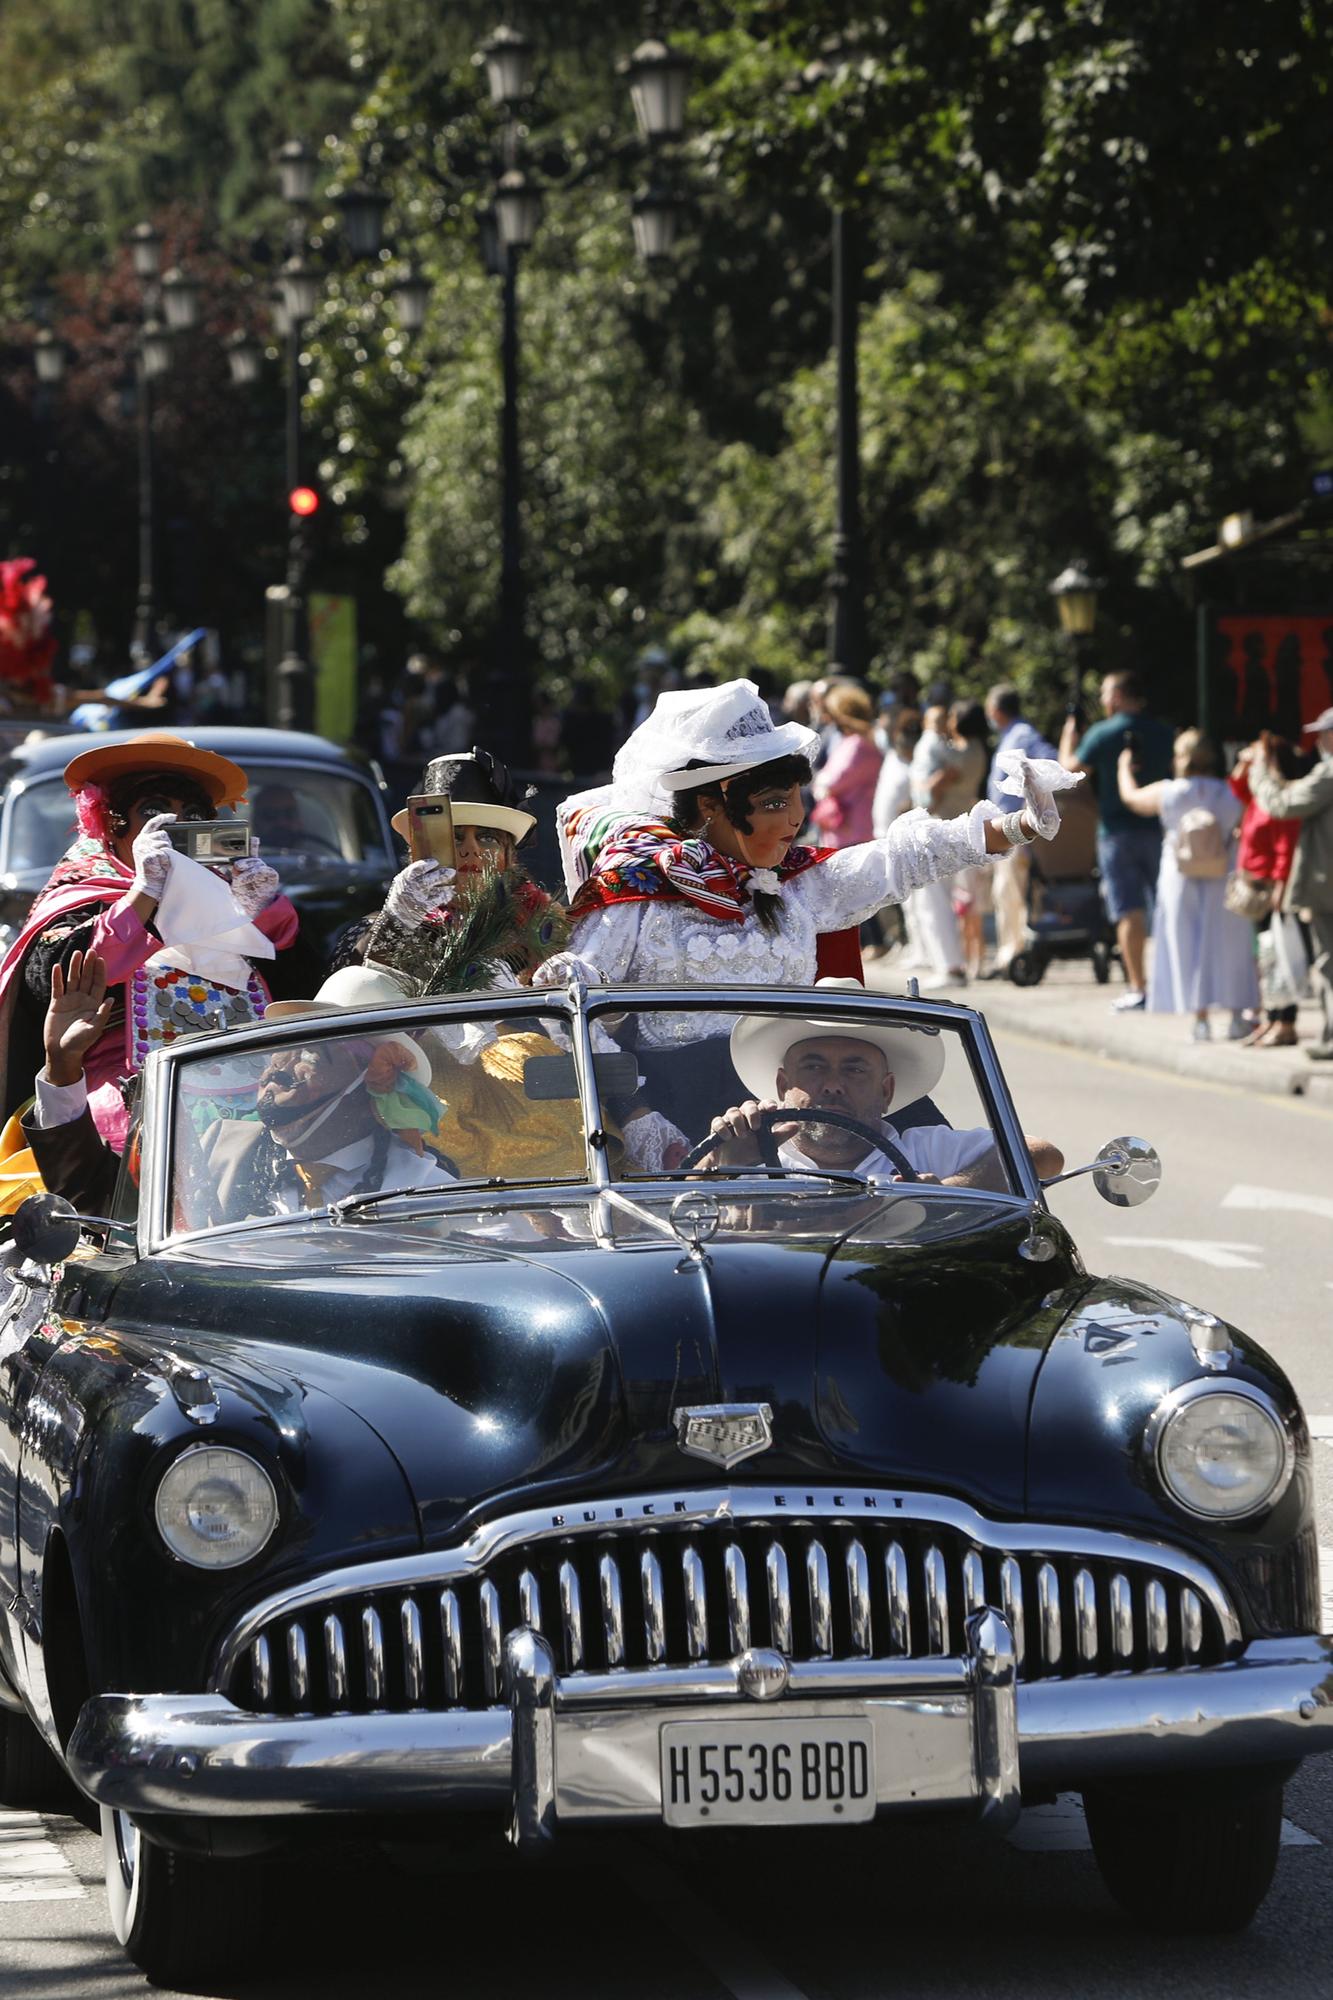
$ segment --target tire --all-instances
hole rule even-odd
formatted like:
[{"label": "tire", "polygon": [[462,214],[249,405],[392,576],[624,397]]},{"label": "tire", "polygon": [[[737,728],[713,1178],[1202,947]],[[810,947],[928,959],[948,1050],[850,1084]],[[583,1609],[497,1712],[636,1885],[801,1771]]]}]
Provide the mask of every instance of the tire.
[{"label": "tire", "polygon": [[0,1807],[73,1814],[79,1794],[70,1779],[27,1715],[0,1708]]},{"label": "tire", "polygon": [[158,1986],[211,1991],[250,1960],[254,1926],[262,1922],[261,1880],[245,1862],[221,1861],[166,1849],[142,1838],[129,1815],[103,1808],[100,1812],[105,1884],[113,1932],[131,1960]]},{"label": "tire", "polygon": [[1047,965],[1046,958],[1041,953],[1028,949],[1016,953],[1007,967],[1010,980],[1019,987],[1030,987],[1039,984],[1044,976]]},{"label": "tire", "polygon": [[1096,982],[1100,985],[1106,985],[1110,979],[1111,959],[1110,947],[1103,940],[1093,943],[1091,950],[1092,968]]},{"label": "tire", "polygon": [[1139,1923],[1159,1933],[1225,1933],[1239,1931],[1249,1924],[1269,1889],[1278,1858],[1283,1800],[1283,1785],[1258,1772],[1252,1778],[1237,1774],[1197,1784],[1169,1780],[1118,1790],[1084,1792],[1084,1804],[1093,1851],[1107,1889],[1124,1910]]}]

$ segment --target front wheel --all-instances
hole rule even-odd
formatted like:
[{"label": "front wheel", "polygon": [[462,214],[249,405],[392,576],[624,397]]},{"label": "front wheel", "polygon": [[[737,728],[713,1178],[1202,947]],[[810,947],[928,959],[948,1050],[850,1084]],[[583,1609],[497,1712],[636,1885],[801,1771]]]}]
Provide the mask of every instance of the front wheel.
[{"label": "front wheel", "polygon": [[1237,1774],[1200,1783],[1165,1780],[1127,1788],[1084,1792],[1084,1804],[1093,1851],[1108,1890],[1130,1917],[1161,1933],[1223,1933],[1241,1930],[1249,1923],[1269,1890],[1278,1857],[1283,1801],[1283,1785],[1258,1773],[1251,1779]]},{"label": "front wheel", "polygon": [[1021,987],[1031,987],[1040,983],[1045,974],[1047,961],[1043,954],[1033,948],[1026,948],[1016,953],[1010,960],[1007,968],[1010,981]]},{"label": "front wheel", "polygon": [[185,1990],[215,1990],[217,1982],[244,1961],[247,1943],[246,1922],[255,1920],[254,1882],[244,1862],[222,1861],[165,1849],[146,1840],[127,1813],[100,1809],[105,1883],[113,1932],[126,1953],[154,1984]]}]

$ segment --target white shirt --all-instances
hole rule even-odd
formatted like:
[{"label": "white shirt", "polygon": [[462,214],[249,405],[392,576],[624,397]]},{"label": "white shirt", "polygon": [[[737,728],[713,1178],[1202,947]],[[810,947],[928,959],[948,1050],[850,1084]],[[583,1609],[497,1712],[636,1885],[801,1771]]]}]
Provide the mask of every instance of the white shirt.
[{"label": "white shirt", "polygon": [[[817,976],[816,948],[819,934],[859,925],[887,903],[903,901],[913,889],[987,860],[985,826],[998,810],[984,801],[954,820],[937,820],[920,811],[901,815],[884,838],[843,849],[784,883],[778,901],[776,930],[763,930],[752,908],[738,921],[715,918],[687,900],[652,899],[613,904],[583,917],[574,930],[570,948],[595,965],[609,982],[683,986],[711,983],[729,985],[812,986]],[[684,1043],[731,1032],[731,1015],[678,1013],[640,1017],[640,1034],[644,1046]]]},{"label": "white shirt", "polygon": [[[930,1174],[942,1181],[969,1170],[993,1148],[993,1136],[987,1128],[959,1131],[944,1125],[913,1127],[901,1133],[886,1119],[883,1128],[916,1173]],[[857,1163],[844,1169],[870,1179],[892,1179],[901,1171],[887,1153],[873,1148]],[[783,1166],[818,1171],[817,1163],[792,1140],[779,1147],[778,1160]]]},{"label": "white shirt", "polygon": [[883,838],[888,832],[893,821],[909,807],[911,792],[911,765],[890,748],[884,756],[872,804],[872,822],[876,838]]}]

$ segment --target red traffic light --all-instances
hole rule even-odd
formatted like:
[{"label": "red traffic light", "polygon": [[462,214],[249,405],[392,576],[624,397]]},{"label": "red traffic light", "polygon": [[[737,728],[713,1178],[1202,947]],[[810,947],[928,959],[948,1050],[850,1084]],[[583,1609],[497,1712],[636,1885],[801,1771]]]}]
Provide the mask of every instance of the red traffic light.
[{"label": "red traffic light", "polygon": [[297,486],[289,493],[289,507],[292,514],[301,517],[311,517],[318,511],[320,504],[320,497],[316,490],[308,486]]}]

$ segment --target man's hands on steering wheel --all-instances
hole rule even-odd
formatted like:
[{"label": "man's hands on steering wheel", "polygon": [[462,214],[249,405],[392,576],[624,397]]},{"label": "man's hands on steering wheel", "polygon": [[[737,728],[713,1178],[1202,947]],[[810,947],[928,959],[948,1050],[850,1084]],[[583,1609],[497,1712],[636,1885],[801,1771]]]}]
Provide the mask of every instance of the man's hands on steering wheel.
[{"label": "man's hands on steering wheel", "polygon": [[[881,1130],[841,1111],[818,1106],[793,1106],[770,1101],[747,1100],[713,1120],[710,1133],[687,1153],[678,1171],[690,1170],[711,1153],[718,1156],[714,1164],[729,1166],[762,1165],[770,1170],[779,1167],[778,1147],[797,1135],[802,1124],[819,1124],[853,1132],[864,1139],[868,1146],[889,1158],[900,1178],[915,1182],[920,1178],[898,1146]],[[811,1171],[819,1171],[819,1163],[811,1158]]]}]

